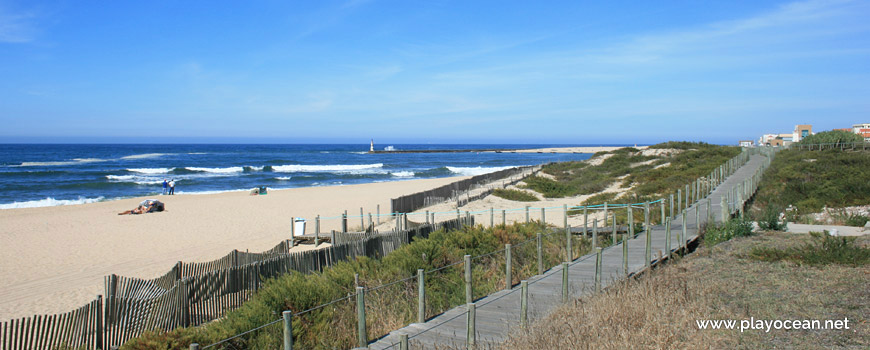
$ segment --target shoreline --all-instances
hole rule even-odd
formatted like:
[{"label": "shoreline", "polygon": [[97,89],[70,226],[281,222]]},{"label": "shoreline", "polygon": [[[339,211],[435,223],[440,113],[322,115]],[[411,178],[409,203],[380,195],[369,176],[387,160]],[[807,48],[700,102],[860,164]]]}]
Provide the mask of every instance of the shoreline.
[{"label": "shoreline", "polygon": [[[67,312],[85,304],[103,291],[103,277],[113,274],[130,277],[152,278],[165,274],[177,261],[204,262],[221,257],[235,249],[254,252],[264,251],[289,238],[291,216],[307,219],[307,232],[313,232],[315,215],[321,215],[321,233],[340,228],[340,216],[346,209],[349,216],[358,216],[360,207],[367,213],[375,214],[379,205],[382,216],[390,212],[390,199],[433,188],[469,177],[468,175],[429,179],[415,179],[347,185],[307,187],[272,190],[266,195],[251,196],[245,191],[224,192],[215,194],[135,197],[85,204],[0,210],[0,245],[5,248],[0,260],[0,279],[5,282],[0,288],[0,321],[36,315]],[[134,208],[142,199],[157,197],[166,204],[166,212],[135,215],[116,215],[120,212]],[[349,219],[349,227],[359,226],[359,220]]]}]

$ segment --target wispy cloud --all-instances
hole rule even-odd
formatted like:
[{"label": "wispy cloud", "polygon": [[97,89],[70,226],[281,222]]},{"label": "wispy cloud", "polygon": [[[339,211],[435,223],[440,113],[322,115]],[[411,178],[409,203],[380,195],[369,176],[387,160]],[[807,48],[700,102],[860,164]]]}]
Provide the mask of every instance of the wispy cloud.
[{"label": "wispy cloud", "polygon": [[36,33],[35,26],[36,15],[31,12],[15,12],[7,9],[0,5],[0,42],[9,43],[27,43],[33,41]]}]

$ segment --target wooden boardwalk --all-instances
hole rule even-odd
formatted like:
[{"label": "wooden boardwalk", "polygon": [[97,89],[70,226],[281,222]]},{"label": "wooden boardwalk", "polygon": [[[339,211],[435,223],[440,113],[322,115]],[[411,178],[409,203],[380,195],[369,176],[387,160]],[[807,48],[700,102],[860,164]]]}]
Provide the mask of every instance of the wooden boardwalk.
[{"label": "wooden boardwalk", "polygon": [[[369,349],[399,349],[399,334],[408,334],[411,349],[429,349],[437,347],[466,347],[467,317],[466,306],[462,305],[421,323],[415,323],[392,332],[386,336],[369,344]],[[520,328],[520,285],[510,290],[503,290],[476,300],[476,334],[477,344],[500,343],[506,339],[510,330]],[[711,201],[710,215],[717,221],[721,221],[721,200],[735,186],[754,175],[768,158],[754,154],[747,163],[716,188],[711,194],[689,208],[687,212],[686,241],[690,242],[696,240],[699,224],[696,220],[696,210],[701,210],[700,223],[706,222],[708,197]],[[530,323],[542,318],[562,304],[562,264],[528,279],[528,314]],[[595,281],[595,254],[589,254],[571,262],[568,269],[570,297],[575,298],[594,293]],[[609,247],[602,252],[602,268],[601,287],[605,288],[613,283],[625,278],[623,267],[623,248],[621,244]],[[675,250],[680,246],[679,238],[682,230],[682,217],[678,215],[671,224],[671,247],[666,247],[667,234],[663,225],[653,226],[651,230],[651,257],[654,263],[660,252],[665,256],[668,249]],[[646,268],[645,255],[646,234],[642,233],[628,242],[628,269],[630,274],[638,273]]]}]

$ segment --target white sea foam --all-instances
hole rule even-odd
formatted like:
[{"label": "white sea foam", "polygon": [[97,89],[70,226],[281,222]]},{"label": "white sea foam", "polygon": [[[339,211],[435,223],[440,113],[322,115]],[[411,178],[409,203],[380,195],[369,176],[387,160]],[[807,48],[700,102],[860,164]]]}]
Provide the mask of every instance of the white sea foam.
[{"label": "white sea foam", "polygon": [[245,167],[231,167],[219,168],[197,167],[185,167],[187,170],[194,171],[212,173],[230,173],[243,172]]},{"label": "white sea foam", "polygon": [[147,153],[145,154],[139,154],[126,156],[119,158],[122,159],[126,159],[124,160],[133,159],[140,159],[157,158],[168,154],[164,153]]},{"label": "white sea foam", "polygon": [[506,169],[512,168],[511,166],[503,167],[455,167],[447,166],[446,168],[450,171],[457,174],[465,176],[473,176],[485,174],[494,172]]},{"label": "white sea foam", "polygon": [[263,171],[265,167],[266,166],[247,166],[244,168],[247,168],[251,170],[252,171]]},{"label": "white sea foam", "polygon": [[356,173],[362,171],[364,172],[382,168],[384,164],[380,163],[375,164],[342,165],[288,165],[272,166],[273,171],[278,172],[333,172]]},{"label": "white sea foam", "polygon": [[162,184],[163,180],[159,178],[147,177],[143,176],[127,175],[107,175],[106,178],[113,182],[131,182],[136,184],[145,185],[149,185]]},{"label": "white sea foam", "polygon": [[351,152],[349,153],[356,154],[368,154],[368,152],[366,151],[361,151],[359,152]]},{"label": "white sea foam", "polygon": [[23,167],[32,166],[60,166],[81,164],[88,163],[102,162],[106,162],[108,160],[96,158],[77,158],[67,161],[61,161],[39,162],[22,162],[19,166]]},{"label": "white sea foam", "polygon": [[125,170],[127,170],[127,171],[140,173],[147,174],[165,174],[170,172],[176,168],[130,168]]},{"label": "white sea foam", "polygon": [[49,197],[39,200],[20,202],[16,202],[5,204],[0,204],[0,209],[8,209],[27,208],[42,207],[55,206],[70,205],[91,203],[103,201],[104,197],[101,197],[94,198],[88,198],[80,197],[74,200],[60,200]]},{"label": "white sea foam", "polygon": [[286,176],[288,177],[277,177],[274,179],[282,181],[287,181],[291,180],[292,177],[290,176]]},{"label": "white sea foam", "polygon": [[416,174],[414,172],[410,171],[401,171],[397,172],[391,172],[391,175],[397,177],[412,177]]}]

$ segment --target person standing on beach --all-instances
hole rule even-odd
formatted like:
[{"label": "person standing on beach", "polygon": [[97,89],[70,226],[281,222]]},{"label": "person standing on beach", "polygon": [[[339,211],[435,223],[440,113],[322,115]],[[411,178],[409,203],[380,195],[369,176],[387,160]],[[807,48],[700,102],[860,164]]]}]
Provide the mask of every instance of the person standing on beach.
[{"label": "person standing on beach", "polygon": [[169,187],[169,195],[174,195],[175,185],[175,180],[173,179],[168,183]]},{"label": "person standing on beach", "polygon": [[163,190],[162,194],[165,195],[167,194],[168,188],[168,183],[167,179],[164,179],[163,184]]}]

